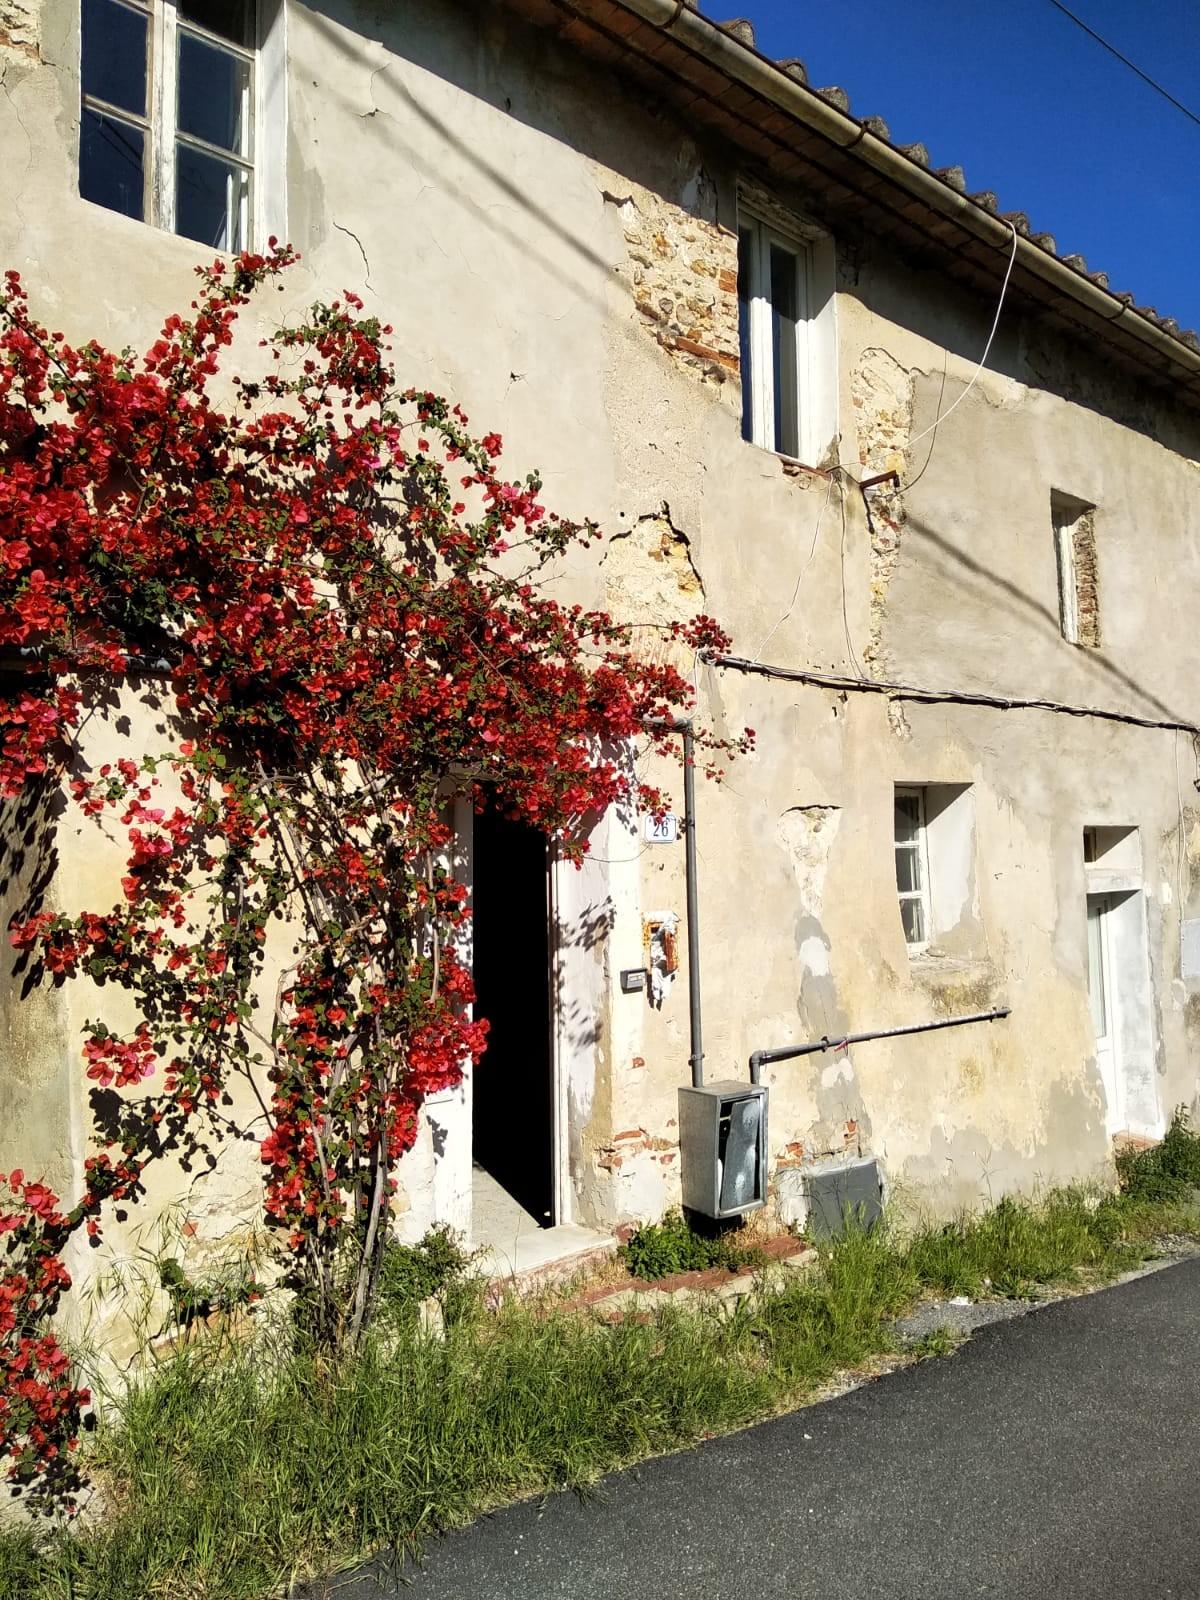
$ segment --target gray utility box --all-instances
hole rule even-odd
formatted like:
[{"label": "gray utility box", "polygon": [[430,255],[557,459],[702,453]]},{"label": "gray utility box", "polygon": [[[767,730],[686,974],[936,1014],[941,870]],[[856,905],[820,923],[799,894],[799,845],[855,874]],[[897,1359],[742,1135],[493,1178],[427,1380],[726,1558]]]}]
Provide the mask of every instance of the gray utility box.
[{"label": "gray utility box", "polygon": [[833,1162],[817,1164],[805,1174],[805,1187],[808,1209],[806,1230],[813,1239],[822,1240],[837,1237],[849,1226],[869,1230],[882,1216],[883,1181],[878,1162],[870,1157],[847,1162]]},{"label": "gray utility box", "polygon": [[713,1219],[737,1216],[765,1205],[767,1177],[767,1087],[731,1080],[679,1089],[679,1124],[683,1207]]}]

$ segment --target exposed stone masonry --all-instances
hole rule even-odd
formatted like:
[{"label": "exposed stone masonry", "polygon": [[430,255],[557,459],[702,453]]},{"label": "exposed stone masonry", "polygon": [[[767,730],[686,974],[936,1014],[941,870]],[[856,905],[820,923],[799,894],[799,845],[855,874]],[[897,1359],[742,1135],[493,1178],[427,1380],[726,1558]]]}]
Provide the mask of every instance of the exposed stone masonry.
[{"label": "exposed stone masonry", "polygon": [[641,188],[623,197],[605,196],[619,211],[629,256],[620,273],[631,287],[635,307],[652,329],[659,343],[685,366],[710,383],[721,384],[740,371],[736,235],[715,221],[715,201],[710,184],[701,171],[677,204]]},{"label": "exposed stone masonry", "polygon": [[27,61],[39,59],[39,0],[0,0],[0,60],[8,58]]},{"label": "exposed stone masonry", "polygon": [[1072,528],[1076,597],[1078,645],[1097,649],[1101,643],[1099,608],[1097,557],[1093,507],[1081,511]]},{"label": "exposed stone masonry", "polygon": [[[854,371],[851,388],[857,435],[859,464],[864,477],[892,471],[907,475],[907,450],[912,424],[913,398],[913,375],[885,351],[868,348]],[[872,494],[870,509],[871,576],[870,581],[870,637],[864,656],[867,663],[883,663],[883,630],[887,593],[898,562],[905,512],[902,496],[882,486]]]}]

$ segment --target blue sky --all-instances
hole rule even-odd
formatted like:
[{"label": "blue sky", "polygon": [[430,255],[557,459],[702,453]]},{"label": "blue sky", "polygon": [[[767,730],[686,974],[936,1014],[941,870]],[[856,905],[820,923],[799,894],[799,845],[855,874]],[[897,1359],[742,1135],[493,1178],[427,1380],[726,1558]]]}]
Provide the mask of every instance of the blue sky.
[{"label": "blue sky", "polygon": [[[1079,251],[1092,269],[1108,271],[1112,286],[1200,331],[1200,129],[1044,0],[743,0],[741,13],[706,2],[703,8],[710,16],[748,15],[755,24],[759,48],[773,57],[797,56],[805,61],[813,87],[840,84],[849,94],[855,116],[882,115],[897,143],[924,142],[935,166],[962,165],[969,190],[994,189],[1004,210],[1025,210],[1035,230],[1054,233],[1060,252]],[[1065,0],[1073,11],[1200,116],[1200,4],[1191,0]]]}]

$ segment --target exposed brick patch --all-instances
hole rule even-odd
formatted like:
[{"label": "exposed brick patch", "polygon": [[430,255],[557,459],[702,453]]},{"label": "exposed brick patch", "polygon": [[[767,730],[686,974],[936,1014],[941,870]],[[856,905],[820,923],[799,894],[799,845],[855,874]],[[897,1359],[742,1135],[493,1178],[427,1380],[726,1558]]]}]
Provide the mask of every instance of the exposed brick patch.
[{"label": "exposed brick patch", "polygon": [[678,1143],[668,1139],[648,1134],[645,1129],[639,1128],[621,1131],[615,1134],[610,1141],[597,1147],[595,1154],[596,1166],[601,1170],[609,1172],[619,1172],[626,1162],[637,1156],[648,1155],[666,1167],[678,1158]]},{"label": "exposed brick patch", "polygon": [[764,1241],[761,1246],[768,1260],[760,1268],[732,1271],[722,1268],[676,1274],[647,1283],[629,1278],[627,1286],[606,1286],[598,1290],[586,1290],[566,1304],[566,1309],[586,1310],[606,1323],[624,1320],[647,1321],[671,1303],[704,1302],[729,1309],[750,1299],[782,1292],[794,1278],[793,1274],[809,1272],[817,1263],[818,1252],[789,1233]]},{"label": "exposed brick patch", "polygon": [[674,338],[671,346],[674,350],[697,356],[703,360],[717,362],[736,373],[740,368],[739,357],[706,346],[691,338],[681,335]]},{"label": "exposed brick patch", "polygon": [[1060,620],[1064,637],[1084,648],[1099,648],[1101,643],[1098,578],[1098,559],[1095,526],[1095,507],[1055,491],[1051,494],[1051,510],[1059,569]]},{"label": "exposed brick patch", "polygon": [[1127,1152],[1140,1153],[1155,1147],[1160,1141],[1156,1139],[1138,1135],[1125,1131],[1119,1131],[1112,1136],[1112,1145],[1114,1152],[1118,1154]]},{"label": "exposed brick patch", "polygon": [[1077,642],[1084,647],[1099,648],[1101,641],[1099,607],[1097,555],[1094,508],[1088,508],[1079,515],[1073,528],[1074,560],[1078,637]]},{"label": "exposed brick patch", "polygon": [[612,1258],[614,1243],[607,1241],[520,1273],[499,1276],[488,1279],[484,1303],[491,1309],[497,1309],[508,1295],[525,1296],[541,1293],[560,1283],[569,1283],[587,1273],[598,1271]]}]

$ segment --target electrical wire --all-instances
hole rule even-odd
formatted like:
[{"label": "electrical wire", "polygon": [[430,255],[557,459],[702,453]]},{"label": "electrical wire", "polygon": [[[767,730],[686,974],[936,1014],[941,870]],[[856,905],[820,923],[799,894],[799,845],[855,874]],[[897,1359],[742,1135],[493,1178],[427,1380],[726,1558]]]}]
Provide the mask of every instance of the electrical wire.
[{"label": "electrical wire", "polygon": [[1037,710],[1080,718],[1091,718],[1154,730],[1188,732],[1200,745],[1200,725],[1179,719],[1145,717],[1104,707],[1086,706],[1036,697],[1016,697],[971,690],[937,689],[881,679],[863,678],[767,664],[728,654],[714,654],[708,658],[714,666],[762,675],[822,688],[880,694],[896,700],[933,704],[954,704],[985,707],[1004,711]]},{"label": "electrical wire", "polygon": [[818,513],[807,558],[800,570],[787,608],[764,638],[754,658],[756,662],[760,660],[773,636],[792,614],[798,599],[803,581],[814,556],[822,522],[829,505],[834,483],[834,473],[828,476],[825,498]]},{"label": "electrical wire", "polygon": [[[930,465],[937,441],[937,435],[935,431],[930,443],[926,458],[919,471],[905,483],[904,488],[914,487],[922,478]],[[949,351],[944,351],[943,369],[936,412],[940,414],[945,392],[948,374],[948,363]]]},{"label": "electrical wire", "polygon": [[1059,0],[1049,0],[1050,4],[1134,73],[1141,80],[1198,126],[1200,126],[1200,117],[1100,34]]},{"label": "electrical wire", "polygon": [[1184,901],[1183,878],[1187,845],[1185,812],[1182,794],[1179,755],[1179,730],[1173,733],[1172,743],[1175,774],[1175,794],[1177,805],[1178,825],[1176,856],[1176,905],[1181,964],[1184,938]]},{"label": "electrical wire", "polygon": [[860,679],[866,679],[866,674],[855,652],[849,623],[846,576],[846,541],[847,529],[846,496],[843,484],[839,498],[840,516],[840,532],[839,547],[841,611],[845,644],[849,659]]},{"label": "electrical wire", "polygon": [[938,428],[966,398],[978,381],[984,370],[998,328],[1017,252],[1018,236],[1015,224],[1008,222],[1012,237],[1012,248],[991,328],[982,355],[970,380],[963,391],[944,413],[939,413],[932,424],[908,442],[907,448],[910,452],[913,447],[931,434],[935,434]]},{"label": "electrical wire", "polygon": [[[828,506],[835,478],[839,479],[839,492],[841,519],[839,548],[841,565],[841,606],[845,639],[848,655],[860,679],[865,679],[866,675],[854,651],[848,616],[845,575],[845,545],[847,526],[845,495],[845,480],[862,487],[860,482],[840,460],[829,472],[826,495],[817,518],[808,555],[798,574],[788,607],[766,635],[753,661],[758,663],[771,639],[792,614],[798,599],[803,581],[814,556],[821,525]],[[937,414],[933,423],[908,443],[908,451],[928,436],[933,436],[925,462],[914,478],[897,486],[897,494],[919,482],[930,464],[939,427],[974,388],[985,368],[999,324],[1017,253],[1018,233],[1011,221],[1009,225],[1012,238],[1011,251],[987,340],[974,372],[963,391],[944,413],[941,409],[947,373],[944,366]]]}]

